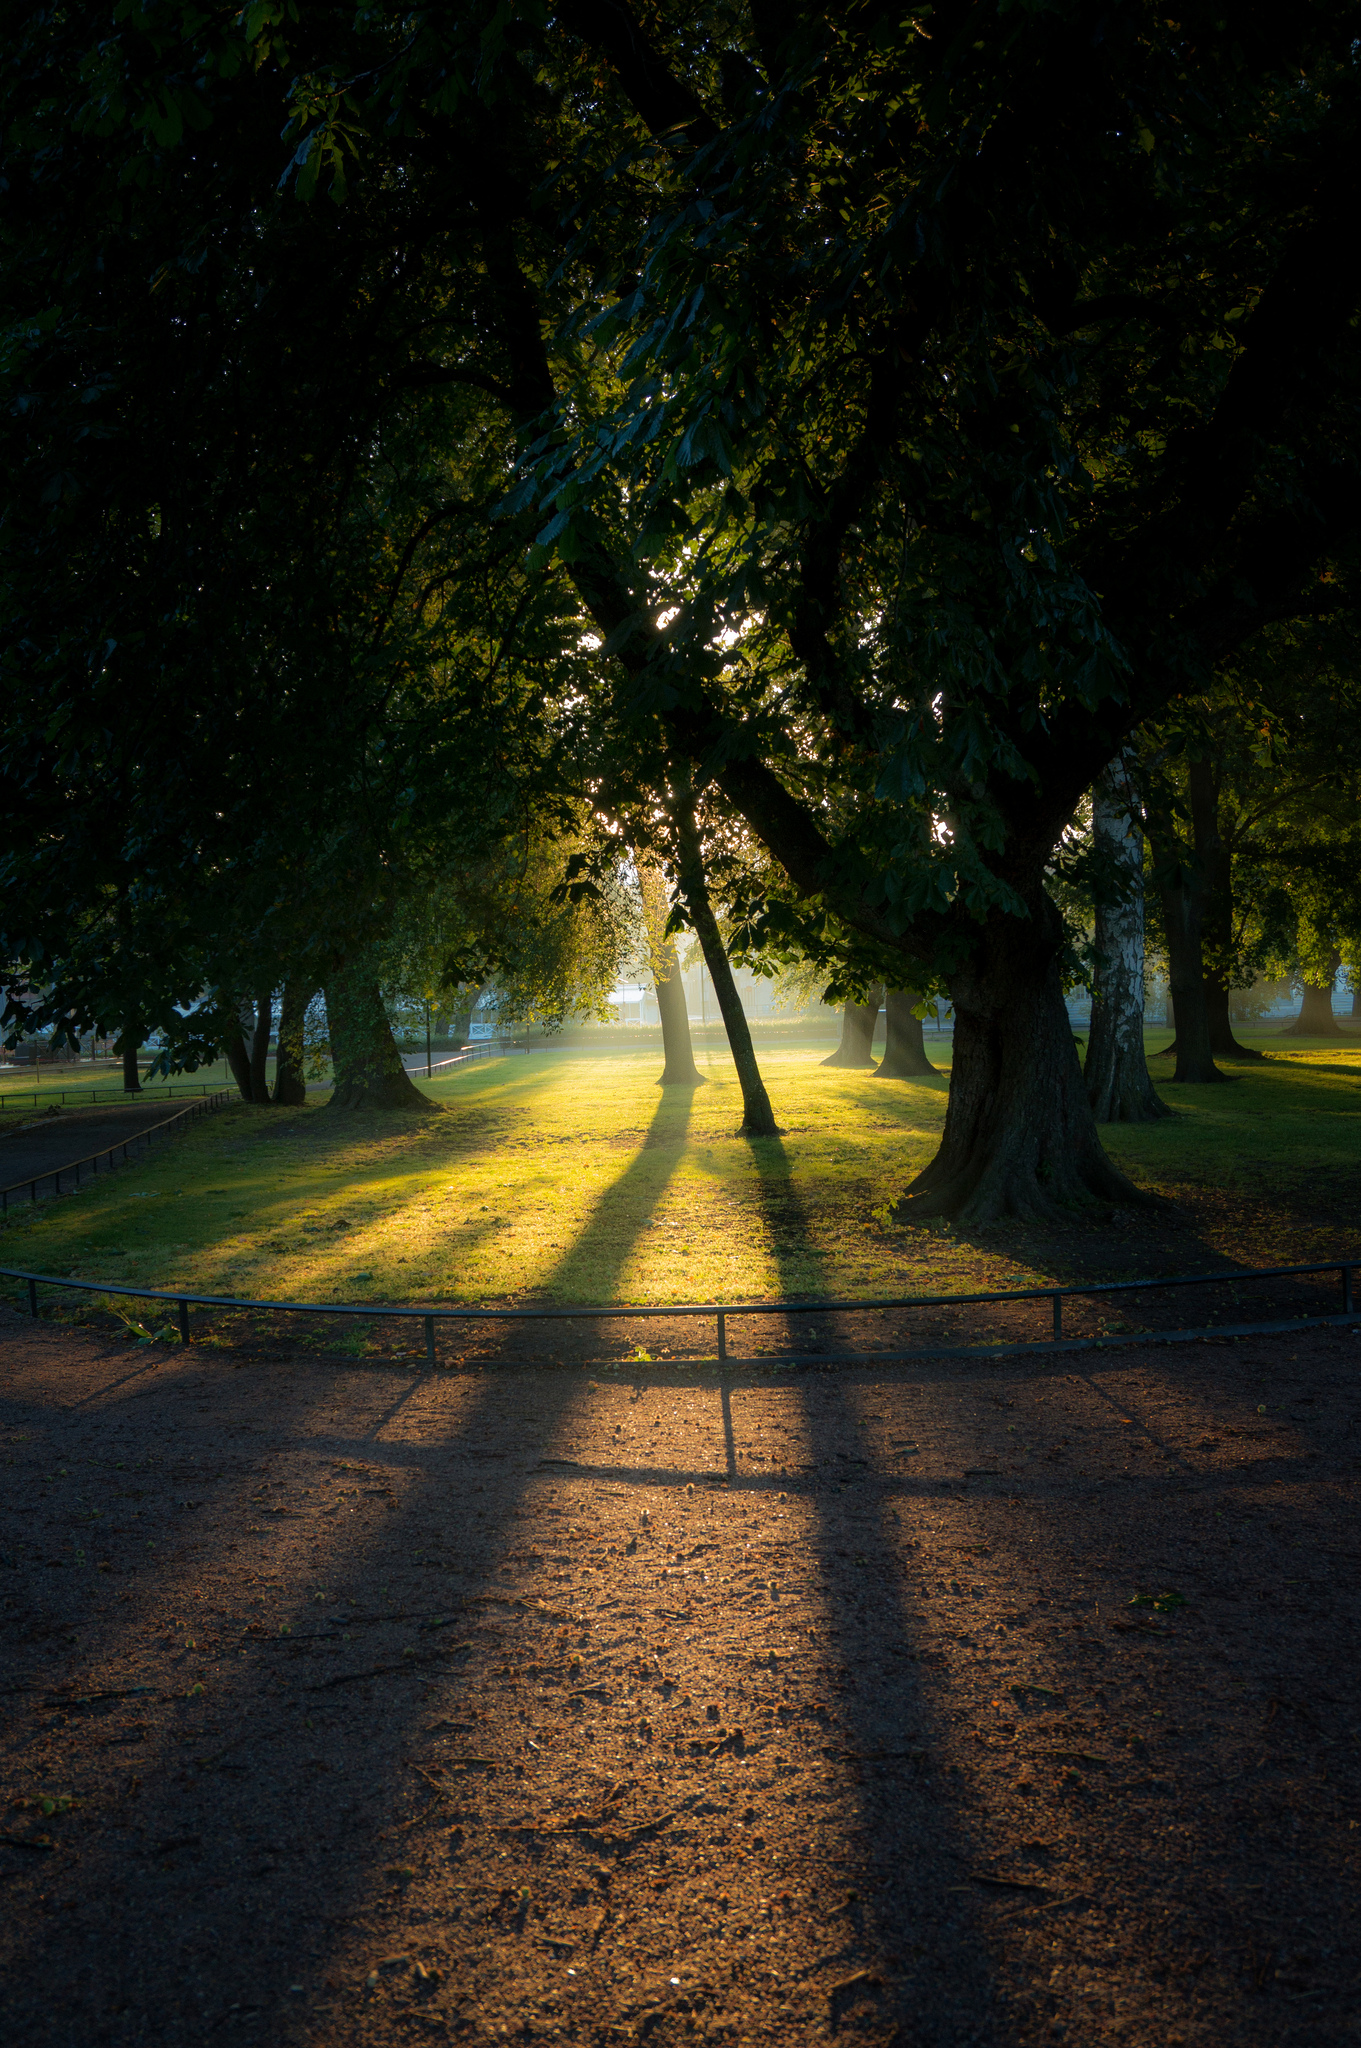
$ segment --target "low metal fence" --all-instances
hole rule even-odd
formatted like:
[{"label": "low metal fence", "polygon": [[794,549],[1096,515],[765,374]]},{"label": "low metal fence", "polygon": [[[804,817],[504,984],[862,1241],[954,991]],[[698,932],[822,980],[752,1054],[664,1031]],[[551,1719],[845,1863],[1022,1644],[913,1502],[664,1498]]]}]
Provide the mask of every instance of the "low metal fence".
[{"label": "low metal fence", "polygon": [[[662,1321],[703,1317],[716,1320],[718,1366],[728,1366],[727,1327],[728,1319],[863,1314],[1040,1301],[1052,1303],[1052,1337],[1005,1345],[928,1345],[911,1351],[844,1354],[840,1358],[764,1355],[755,1364],[861,1362],[881,1364],[903,1359],[956,1355],[1006,1355],[1144,1342],[1261,1334],[1355,1321],[1353,1294],[1357,1259],[1222,1273],[947,1295],[842,1300],[490,1309],[306,1303],[213,1296],[74,1279],[0,1267],[0,1276],[26,1283],[31,1315],[37,1317],[39,1286],[165,1302],[177,1310],[181,1339],[192,1342],[189,1311],[194,1305],[224,1310],[419,1321],[423,1324],[428,1364],[436,1365],[435,1326],[437,1322],[492,1323],[555,1321]],[[1164,1289],[1231,1286],[1319,1274],[1337,1274],[1340,1290],[1339,1312],[1322,1315],[1299,1315],[1248,1324],[1182,1327],[1074,1338],[1063,1335],[1064,1301],[1129,1296]]]},{"label": "low metal fence", "polygon": [[120,1102],[126,1103],[141,1099],[169,1098],[174,1099],[191,1096],[204,1096],[221,1090],[222,1083],[186,1085],[143,1085],[136,1091],[102,1089],[98,1087],[14,1091],[0,1082],[0,1107],[29,1098],[38,1106],[57,1102],[63,1105],[69,1097],[78,1097],[93,1104]]},{"label": "low metal fence", "polygon": [[447,1069],[469,1063],[481,1058],[503,1057],[524,1049],[498,1041],[485,1041],[466,1047],[459,1053],[443,1060],[421,1062],[418,1056],[416,1064],[406,1067],[407,1074],[415,1076],[423,1075],[428,1078]]},{"label": "low metal fence", "polygon": [[130,1148],[145,1141],[149,1149],[153,1138],[173,1125],[195,1118],[214,1109],[230,1098],[231,1091],[223,1089],[212,1096],[196,1102],[156,1124],[85,1157],[22,1179],[0,1190],[0,1217],[7,1215],[11,1196],[28,1189],[30,1205],[37,1203],[39,1188],[50,1179],[54,1182],[54,1195],[62,1194],[62,1175],[72,1178],[74,1187],[80,1187],[82,1170],[88,1168],[92,1176],[98,1173],[100,1160],[107,1160],[106,1171],[112,1171],[118,1154],[127,1162]]}]

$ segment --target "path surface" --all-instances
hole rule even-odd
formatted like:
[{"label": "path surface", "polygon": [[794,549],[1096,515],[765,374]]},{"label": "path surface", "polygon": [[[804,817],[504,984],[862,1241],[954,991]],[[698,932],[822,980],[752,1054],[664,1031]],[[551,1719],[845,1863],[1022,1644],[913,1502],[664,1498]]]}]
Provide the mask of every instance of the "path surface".
[{"label": "path surface", "polygon": [[167,1119],[186,1104],[164,1099],[90,1108],[74,1106],[51,1115],[39,1112],[0,1137],[0,1187],[44,1175],[106,1147],[121,1146],[127,1139]]},{"label": "path surface", "polygon": [[121,1344],[0,1313],[2,1795],[0,1940],[9,2038],[35,2048],[249,2041],[310,2047],[491,2040],[906,2044],[1321,2048],[1356,2038],[1358,1364],[1361,1340],[1343,1332],[1107,1355],[710,1384],[678,1372],[600,1383],[579,1370],[441,1374]]}]

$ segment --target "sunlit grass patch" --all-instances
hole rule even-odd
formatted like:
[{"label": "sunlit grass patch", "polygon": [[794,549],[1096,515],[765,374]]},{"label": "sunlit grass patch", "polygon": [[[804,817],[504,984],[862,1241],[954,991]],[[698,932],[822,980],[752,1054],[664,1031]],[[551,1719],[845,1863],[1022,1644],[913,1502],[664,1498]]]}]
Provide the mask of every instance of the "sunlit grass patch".
[{"label": "sunlit grass patch", "polygon": [[[755,1142],[736,1137],[740,1098],[727,1056],[701,1049],[704,1087],[660,1090],[655,1054],[560,1050],[492,1061],[420,1085],[436,1113],[375,1115],[228,1106],[158,1155],[13,1220],[4,1236],[5,1263],[102,1281],[278,1301],[655,1303],[962,1290],[1002,1286],[1061,1272],[1074,1251],[1028,1233],[887,1229],[873,1219],[933,1154],[943,1121],[947,1081],[881,1082],[868,1072],[824,1068],[821,1043],[764,1053],[762,1063],[783,1136]],[[1107,1130],[1109,1148],[1137,1179],[1181,1200],[1221,1195],[1224,1248],[1232,1251],[1233,1189],[1252,1194],[1264,1246],[1254,1262],[1312,1255],[1293,1224],[1259,1222],[1272,1190],[1289,1206],[1311,1177],[1327,1182],[1355,1169],[1361,1154],[1361,1047],[1274,1041],[1266,1066],[1239,1067],[1223,1087],[1165,1090],[1178,1115],[1161,1125]]]}]

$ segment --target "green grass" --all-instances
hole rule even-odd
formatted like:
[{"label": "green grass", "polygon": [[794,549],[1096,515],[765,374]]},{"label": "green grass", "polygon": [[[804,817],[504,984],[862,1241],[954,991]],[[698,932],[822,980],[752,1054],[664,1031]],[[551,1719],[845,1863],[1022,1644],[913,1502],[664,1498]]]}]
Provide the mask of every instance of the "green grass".
[{"label": "green grass", "polygon": [[[0,1116],[7,1122],[33,1112],[65,1095],[69,1109],[90,1106],[106,1107],[137,1098],[123,1095],[120,1067],[112,1065],[82,1066],[55,1071],[45,1066],[36,1070],[14,1067],[0,1071]],[[149,1105],[166,1100],[165,1089],[198,1098],[206,1085],[209,1089],[233,1086],[224,1060],[189,1075],[173,1076],[169,1082],[158,1080],[145,1083]],[[271,1058],[269,1070],[272,1079],[274,1062]]]},{"label": "green grass", "polygon": [[[4,1234],[4,1263],[102,1281],[255,1297],[367,1302],[653,1302],[969,1289],[1071,1271],[1087,1238],[1002,1229],[964,1237],[940,1228],[889,1229],[873,1219],[933,1153],[944,1115],[947,1082],[880,1082],[868,1073],[824,1069],[825,1041],[765,1053],[761,1063],[784,1135],[755,1143],[734,1136],[741,1103],[729,1060],[716,1047],[697,1054],[707,1084],[692,1091],[658,1088],[656,1054],[561,1050],[485,1062],[422,1086],[428,1114],[335,1115],[316,1103],[290,1113],[236,1104],[201,1122],[158,1155],[36,1212],[18,1211]],[[1361,1156],[1361,1045],[1274,1040],[1269,1065],[1238,1067],[1228,1085],[1166,1091],[1179,1114],[1162,1125],[1107,1130],[1110,1151],[1141,1183],[1201,1205],[1194,1234],[1233,1253],[1234,1219],[1257,1218],[1268,1242],[1310,1189],[1351,1189]],[[1308,1257],[1292,1245],[1256,1259]],[[1170,1239],[1163,1268],[1186,1265]]]}]

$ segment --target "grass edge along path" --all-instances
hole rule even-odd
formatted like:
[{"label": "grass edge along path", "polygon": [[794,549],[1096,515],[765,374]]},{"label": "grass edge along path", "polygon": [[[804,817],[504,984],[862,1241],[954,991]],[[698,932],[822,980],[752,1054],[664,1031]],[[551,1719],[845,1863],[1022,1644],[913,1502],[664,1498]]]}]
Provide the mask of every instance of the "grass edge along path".
[{"label": "grass edge along path", "polygon": [[89,1279],[255,1298],[440,1305],[665,1303],[959,1292],[1086,1278],[1124,1278],[1231,1263],[1285,1264],[1354,1251],[1346,1196],[1361,1163],[1361,1047],[1290,1042],[1222,1088],[1166,1090],[1180,1114],[1160,1125],[1107,1129],[1108,1147],[1134,1177],[1177,1201],[1174,1223],[1122,1216],[1108,1229],[996,1230],[966,1238],[944,1228],[889,1229],[875,1216],[931,1154],[944,1113],[946,1079],[910,1084],[821,1067],[822,1046],[787,1051],[764,1062],[785,1133],[772,1141],[737,1139],[738,1091],[726,1059],[703,1052],[704,1087],[660,1091],[652,1054],[545,1053],[488,1063],[424,1085],[430,1112],[332,1120],[319,1105],[288,1112],[233,1103],[153,1159],[10,1222],[3,1263]]}]

